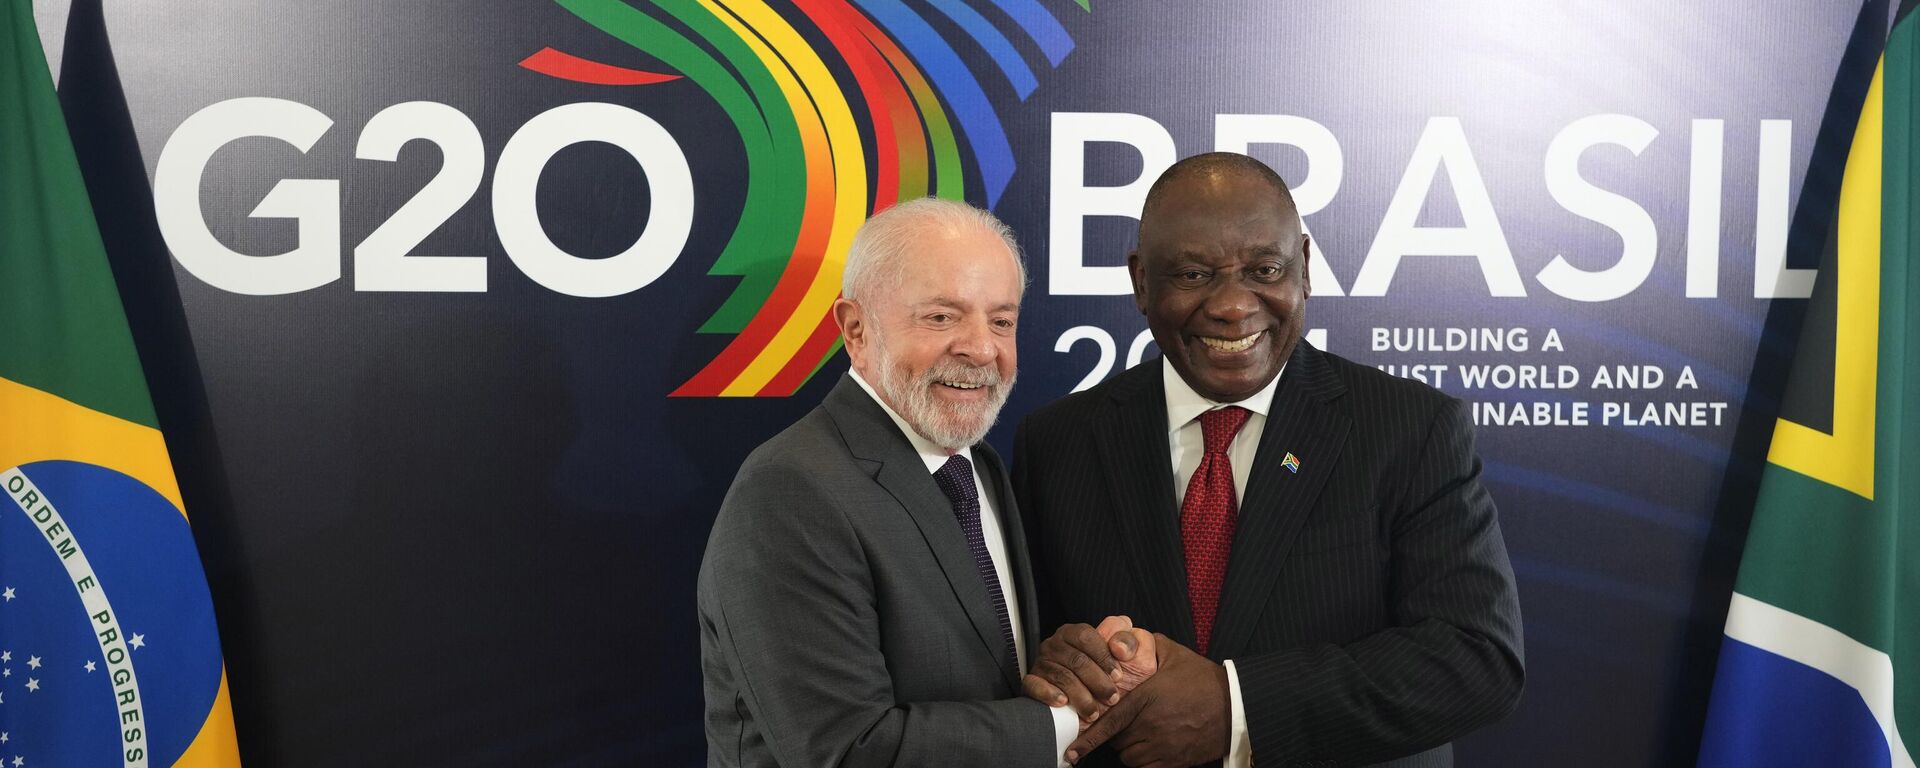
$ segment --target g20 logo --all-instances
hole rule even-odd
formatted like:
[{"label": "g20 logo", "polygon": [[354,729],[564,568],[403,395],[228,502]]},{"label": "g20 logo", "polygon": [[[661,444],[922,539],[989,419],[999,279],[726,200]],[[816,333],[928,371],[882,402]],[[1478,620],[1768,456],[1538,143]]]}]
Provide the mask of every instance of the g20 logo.
[{"label": "g20 logo", "polygon": [[[1016,169],[1014,154],[996,105],[980,81],[1002,78],[1023,103],[1038,86],[1037,68],[1059,66],[1075,43],[1042,0],[933,3],[930,9],[867,0],[797,0],[778,9],[760,0],[632,5],[618,0],[556,0],[596,34],[615,38],[667,71],[651,72],[580,58],[549,46],[519,62],[526,70],[595,86],[675,89],[673,96],[709,100],[723,112],[745,155],[742,210],[706,273],[733,279],[733,290],[698,331],[733,337],[717,355],[671,394],[678,396],[784,396],[798,389],[840,345],[830,313],[851,235],[870,213],[904,200],[930,195],[996,204]],[[654,120],[626,107],[594,102],[561,106],[527,121],[500,152],[490,196],[502,249],[523,273],[551,290],[582,297],[618,296],[647,286],[672,266],[687,242],[694,208],[691,177],[682,147]],[[310,106],[278,99],[241,98],[209,107],[185,121],[163,151],[155,179],[163,232],[177,259],[197,277],[226,291],[257,295],[296,293],[342,278],[338,179],[281,180],[251,215],[298,219],[300,241],[286,254],[247,257],[222,245],[209,230],[197,203],[203,168],[220,147],[246,136],[276,137],[305,153],[332,123]],[[477,193],[484,176],[485,151],[471,119],[445,104],[409,101],[378,113],[361,132],[356,157],[391,162],[406,142],[423,139],[440,146],[446,164],[432,181],[353,250],[355,291],[485,291],[484,256],[419,257],[411,251]],[[534,201],[541,170],[559,149],[584,141],[607,141],[635,156],[647,177],[653,203],[646,228],[631,248],[609,259],[582,259],[563,252],[540,227]],[[955,44],[985,51],[987,66],[967,63]],[[975,6],[990,6],[1012,26],[992,24]],[[1008,33],[1032,43],[1024,52]]]},{"label": "g20 logo", "polygon": [[[694,203],[691,173],[681,146],[656,121],[632,109],[605,103],[575,103],[547,110],[522,125],[502,149],[494,168],[491,204],[497,236],[508,257],[530,279],[556,292],[581,297],[608,297],[633,292],[657,280],[679,257],[692,227]],[[299,239],[291,250],[273,255],[246,255],[227,247],[209,229],[199,203],[203,172],[216,151],[242,138],[265,137],[282,141],[305,153],[329,130],[334,121],[311,106],[275,98],[240,98],[211,105],[188,118],[176,131],[159,158],[154,180],[157,214],[163,236],[178,261],[199,279],[226,291],[250,295],[282,295],[314,289],[342,278],[341,207],[338,179],[287,179],[279,181],[249,214],[254,217],[296,219]],[[477,292],[488,289],[485,256],[422,256],[412,251],[478,193],[487,161],[479,132],[468,116],[445,104],[411,101],[383,109],[362,128],[354,154],[359,159],[393,162],[407,143],[420,139],[436,145],[444,157],[440,172],[354,248],[353,287],[361,291]],[[535,191],[547,162],[563,148],[591,140],[619,146],[638,161],[653,192],[645,230],[629,248],[607,259],[582,259],[565,252],[544,232],[535,208]]]}]

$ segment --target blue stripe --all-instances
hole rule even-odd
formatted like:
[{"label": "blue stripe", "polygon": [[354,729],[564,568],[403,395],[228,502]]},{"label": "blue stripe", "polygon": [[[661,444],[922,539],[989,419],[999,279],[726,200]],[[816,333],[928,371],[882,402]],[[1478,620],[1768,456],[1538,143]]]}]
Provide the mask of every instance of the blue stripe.
[{"label": "blue stripe", "polygon": [[1879,768],[1891,765],[1890,748],[1860,693],[1836,678],[1810,667],[1730,638],[1723,641],[1698,764],[1702,768],[1782,768],[1812,766],[1827,768]]},{"label": "blue stripe", "polygon": [[1042,7],[1037,0],[1001,0],[996,5],[1011,17],[1016,23],[1041,49],[1051,65],[1057,67],[1074,48],[1074,43],[1065,29],[1053,15]]},{"label": "blue stripe", "polygon": [[1025,101],[1037,87],[1037,81],[1033,72],[1007,38],[998,31],[988,20],[959,0],[928,0],[933,6],[955,22],[986,51],[1014,88],[1020,100]]},{"label": "blue stripe", "polygon": [[981,172],[988,207],[993,208],[1009,183],[1015,167],[1012,150],[997,112],[959,57],[920,16],[897,0],[854,0],[857,4],[902,45],[926,72],[962,127]]}]

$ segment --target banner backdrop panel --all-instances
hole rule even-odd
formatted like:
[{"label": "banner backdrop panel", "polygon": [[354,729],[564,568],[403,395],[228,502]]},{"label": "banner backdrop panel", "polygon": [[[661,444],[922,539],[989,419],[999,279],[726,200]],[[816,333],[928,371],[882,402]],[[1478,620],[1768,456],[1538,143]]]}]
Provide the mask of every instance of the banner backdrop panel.
[{"label": "banner backdrop panel", "polygon": [[[846,367],[826,314],[850,232],[876,207],[934,192],[993,207],[1020,235],[1032,277],[1021,322],[1022,378],[992,438],[1004,451],[1025,412],[1155,355],[1123,269],[1147,183],[1176,158],[1219,148],[1252,153],[1290,180],[1314,243],[1308,338],[1324,349],[1425,381],[1471,403],[1527,620],[1528,691],[1518,713],[1457,745],[1462,765],[1647,765],[1691,762],[1756,466],[1787,352],[1828,241],[1837,168],[1829,145],[1849,135],[1866,81],[1849,47],[1884,26],[1885,6],[1838,3],[1094,3],[1042,0],[725,2],[121,3],[81,2],[40,15],[66,23],[62,93],[117,270],[178,285],[150,304],[129,301],[194,517],[220,616],[242,751],[263,764],[700,764],[704,756],[693,584],[710,522],[745,454],[814,406]],[[123,89],[73,86],[76,74],[107,66]]]}]

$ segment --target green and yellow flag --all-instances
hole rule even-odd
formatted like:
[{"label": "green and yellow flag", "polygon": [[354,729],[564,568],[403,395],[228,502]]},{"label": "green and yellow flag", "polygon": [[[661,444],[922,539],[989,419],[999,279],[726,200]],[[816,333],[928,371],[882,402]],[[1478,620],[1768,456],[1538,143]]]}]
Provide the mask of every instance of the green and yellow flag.
[{"label": "green and yellow flag", "polygon": [[[1824,271],[1802,339],[1782,416],[1776,425],[1726,626],[1700,758],[1701,766],[1914,766],[1908,732],[1920,743],[1920,369],[1920,269],[1916,269],[1915,207],[1920,201],[1920,118],[1914,111],[1920,88],[1920,32],[1906,2],[1895,19],[1858,114],[1841,181],[1831,265]],[[1883,29],[1889,14],[1885,3],[1869,3],[1861,23]]]},{"label": "green and yellow flag", "polygon": [[0,249],[0,482],[7,499],[0,503],[0,766],[238,766],[239,760],[228,690],[209,590],[177,485],[27,0],[0,0]]}]

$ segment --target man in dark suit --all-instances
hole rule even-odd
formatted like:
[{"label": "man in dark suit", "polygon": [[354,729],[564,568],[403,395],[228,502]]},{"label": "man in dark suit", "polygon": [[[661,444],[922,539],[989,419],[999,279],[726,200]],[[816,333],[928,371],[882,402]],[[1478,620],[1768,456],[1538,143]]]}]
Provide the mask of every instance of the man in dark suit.
[{"label": "man in dark suit", "polygon": [[[817,409],[757,449],[742,466],[719,512],[700,571],[698,591],[709,766],[1054,766],[1079,728],[1075,713],[1019,696],[1019,680],[1038,629],[1023,529],[1001,462],[982,438],[992,425],[1016,377],[1015,329],[1026,279],[1010,231],[988,213],[956,202],[928,199],[901,204],[872,218],[854,238],[835,315],[853,366]],[[1132,640],[1149,650],[1153,638]]]},{"label": "man in dark suit", "polygon": [[1049,701],[1081,684],[1070,669],[1102,655],[1086,624],[1116,613],[1159,631],[1159,673],[1123,698],[1071,746],[1070,757],[1111,739],[1089,764],[1119,759],[1131,765],[1192,765],[1226,758],[1229,764],[1451,766],[1451,740],[1506,715],[1517,703],[1523,680],[1520,610],[1493,503],[1482,485],[1470,422],[1461,403],[1424,385],[1393,377],[1301,343],[1311,247],[1285,184],[1270,168],[1244,155],[1217,153],[1181,160],[1155,182],[1140,219],[1139,247],[1128,259],[1136,298],[1163,356],[1034,412],[1016,436],[1014,484],[1031,543],[1041,626],[1068,625],[1046,642],[1025,688],[1034,697]]}]

